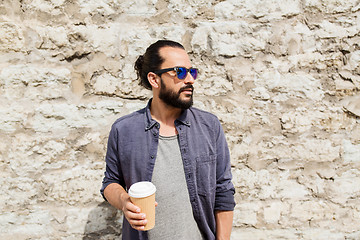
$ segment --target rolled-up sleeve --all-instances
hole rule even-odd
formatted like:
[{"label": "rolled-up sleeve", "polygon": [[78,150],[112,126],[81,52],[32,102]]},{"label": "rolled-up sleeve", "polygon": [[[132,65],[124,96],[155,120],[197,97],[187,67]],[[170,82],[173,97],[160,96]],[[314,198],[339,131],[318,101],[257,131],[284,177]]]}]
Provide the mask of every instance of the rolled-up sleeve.
[{"label": "rolled-up sleeve", "polygon": [[117,183],[121,185],[125,188],[125,186],[122,175],[121,165],[119,160],[118,149],[118,133],[115,124],[114,124],[110,132],[108,140],[106,156],[105,158],[106,164],[106,171],[104,172],[104,176],[101,189],[100,191],[105,200],[104,191],[107,186],[112,183]]},{"label": "rolled-up sleeve", "polygon": [[217,153],[216,182],[216,188],[215,205],[214,210],[230,211],[234,210],[235,204],[234,198],[235,190],[234,186],[232,182],[232,177],[230,159],[230,155],[228,147],[224,133],[221,125],[218,120],[217,127],[217,138],[216,145],[217,149]]}]

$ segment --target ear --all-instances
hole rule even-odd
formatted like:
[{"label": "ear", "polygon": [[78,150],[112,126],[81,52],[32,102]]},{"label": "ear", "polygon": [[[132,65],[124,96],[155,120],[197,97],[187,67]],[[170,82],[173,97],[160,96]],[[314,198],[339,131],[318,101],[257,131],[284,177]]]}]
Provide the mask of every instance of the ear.
[{"label": "ear", "polygon": [[160,79],[158,75],[152,72],[149,72],[147,76],[147,78],[150,84],[153,88],[159,88],[160,85],[159,84]]}]

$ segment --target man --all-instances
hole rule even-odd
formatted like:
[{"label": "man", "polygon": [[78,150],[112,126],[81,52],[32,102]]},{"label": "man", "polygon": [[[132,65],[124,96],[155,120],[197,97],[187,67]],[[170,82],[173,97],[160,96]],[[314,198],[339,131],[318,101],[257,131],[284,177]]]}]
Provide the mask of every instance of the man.
[{"label": "man", "polygon": [[[233,196],[235,191],[231,179],[231,172],[229,152],[223,131],[219,121],[216,116],[192,107],[193,99],[193,85],[198,73],[192,66],[188,56],[182,45],[176,42],[164,40],[160,40],[148,47],[144,55],[140,56],[135,63],[135,68],[141,85],[153,91],[153,97],[145,108],[119,119],[114,123],[110,132],[106,157],[106,171],[101,192],[106,200],[116,208],[122,210],[124,214],[123,231],[123,239],[187,239],[230,239],[235,202]],[[156,199],[158,205],[156,209],[156,224],[154,228],[148,231],[142,231],[147,222],[146,217],[141,213],[139,208],[132,203],[127,192],[131,185],[140,181],[152,181],[157,188]]]}]

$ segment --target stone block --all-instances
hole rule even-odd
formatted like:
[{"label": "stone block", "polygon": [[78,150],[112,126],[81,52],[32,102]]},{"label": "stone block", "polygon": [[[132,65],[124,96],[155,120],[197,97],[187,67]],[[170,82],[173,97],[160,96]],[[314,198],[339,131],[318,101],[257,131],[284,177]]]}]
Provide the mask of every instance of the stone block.
[{"label": "stone block", "polygon": [[119,77],[115,76],[108,72],[100,73],[92,78],[90,83],[92,88],[91,87],[90,92],[97,95],[112,96],[116,96],[129,99],[131,98],[136,99],[140,98],[144,99],[149,95],[149,91],[138,85],[134,80],[136,77],[131,78],[127,78],[127,76],[132,69],[124,68],[123,71]]},{"label": "stone block", "polygon": [[249,23],[241,20],[236,22],[230,23],[225,21],[221,21],[214,23],[207,23],[199,22],[199,29],[195,31],[192,40],[192,45],[196,52],[210,52],[210,54],[217,56],[231,57],[238,56],[249,57],[250,52],[265,50],[265,44],[263,40],[267,38],[270,33],[268,29],[255,23]]},{"label": "stone block", "polygon": [[57,0],[55,1],[48,2],[36,1],[26,1],[24,4],[23,8],[29,11],[38,11],[45,12],[49,13],[53,15],[57,15],[61,13],[60,7],[64,4],[65,1],[63,0]]},{"label": "stone block", "polygon": [[283,210],[283,204],[280,202],[273,202],[266,206],[265,206],[263,211],[264,217],[264,221],[268,224],[278,224],[280,220],[281,214]]},{"label": "stone block", "polygon": [[199,79],[198,83],[200,86],[195,88],[196,93],[200,95],[211,96],[219,96],[226,95],[227,93],[232,91],[233,89],[232,83],[227,79],[223,77],[219,76],[212,76],[214,77],[209,77],[205,79]]},{"label": "stone block", "polygon": [[0,34],[1,38],[0,43],[0,51],[3,52],[16,51],[20,51],[24,50],[25,44],[25,40],[23,35],[23,31],[16,23],[10,22],[1,22],[0,25]]},{"label": "stone block", "polygon": [[27,116],[27,115],[32,111],[27,108],[23,106],[28,104],[24,104],[24,105],[14,102],[13,103],[7,102],[7,99],[3,98],[2,99],[2,108],[0,108],[0,130],[8,133],[16,131],[18,129],[22,128],[23,125],[26,120]]},{"label": "stone block", "polygon": [[[127,2],[129,1],[120,2],[118,3],[121,10],[124,11],[125,14],[139,16],[149,16],[154,15],[156,14],[156,10],[155,5],[157,2],[156,0],[145,0],[147,1],[135,0],[137,1]],[[117,1],[114,1],[114,3],[117,3]]]},{"label": "stone block", "polygon": [[305,137],[300,137],[296,139],[296,145],[293,145],[293,143],[280,142],[278,146],[274,147],[276,150],[276,152],[282,152],[277,158],[282,159],[281,164],[294,160],[299,161],[300,166],[307,162],[331,162],[335,160],[340,158],[341,147],[339,145],[333,146],[332,141],[323,139],[309,139]]},{"label": "stone block", "polygon": [[348,61],[346,66],[350,69],[348,70],[355,70],[359,75],[360,58],[360,50],[355,50],[357,51],[350,52],[348,57]]},{"label": "stone block", "polygon": [[344,99],[343,99],[342,103],[344,111],[348,112],[358,117],[360,116],[360,95],[356,95],[354,96],[350,96]]},{"label": "stone block", "polygon": [[300,184],[294,180],[288,178],[291,176],[286,176],[287,174],[285,176],[281,176],[278,180],[280,182],[276,182],[276,191],[275,196],[276,198],[285,199],[294,199],[301,200],[308,199],[310,195],[309,191],[305,186]]},{"label": "stone block", "polygon": [[350,169],[334,177],[334,182],[332,183],[328,183],[325,188],[329,198],[331,198],[333,202],[345,205],[352,199],[357,198],[360,194],[360,185],[358,184],[353,184],[355,183],[359,183],[360,181],[360,172],[356,169]]},{"label": "stone block", "polygon": [[350,0],[346,2],[344,2],[340,0],[307,0],[304,2],[304,6],[308,9],[315,9],[318,11],[326,13],[338,13],[347,12],[351,10],[359,4],[354,0]]},{"label": "stone block", "polygon": [[[33,28],[32,31],[35,31],[38,35],[40,39],[36,47],[40,49],[45,49],[54,50],[59,48],[66,47],[70,45],[70,42],[68,36],[68,29],[62,26],[58,27],[38,27],[34,26],[37,28]],[[27,30],[30,31],[32,30]]]},{"label": "stone block", "polygon": [[40,104],[35,109],[35,114],[28,119],[26,123],[26,126],[40,132],[55,132],[62,131],[64,134],[75,128],[95,128],[99,129],[109,124],[110,119],[115,119],[114,113],[117,113],[122,106],[122,102],[110,100],[99,101],[99,102],[84,104],[77,104],[79,105],[64,103],[53,104],[47,103]]},{"label": "stone block", "polygon": [[257,81],[263,81],[263,85],[268,89],[273,92],[277,92],[281,94],[286,93],[286,97],[295,97],[300,99],[304,98],[313,100],[314,101],[320,101],[324,97],[324,93],[322,90],[321,83],[319,79],[315,79],[312,75],[304,74],[298,75],[300,74],[281,74],[277,71],[269,71],[262,74]]},{"label": "stone block", "polygon": [[211,50],[209,45],[210,43],[208,37],[209,39],[210,29],[211,31],[210,27],[205,25],[197,28],[195,30],[191,40],[191,47],[195,53],[199,54],[203,53],[207,53]]},{"label": "stone block", "polygon": [[345,234],[340,232],[324,228],[320,229],[313,228],[309,229],[303,230],[303,233],[301,235],[302,239],[324,239],[333,240],[344,239],[345,235],[344,237]]},{"label": "stone block", "polygon": [[289,1],[281,2],[271,0],[263,1],[254,1],[246,0],[238,1],[232,0],[218,3],[215,7],[215,16],[218,18],[228,18],[232,19],[242,17],[252,17],[257,19],[262,18],[267,20],[271,20],[280,19],[288,16],[292,16],[300,14],[301,10],[301,5],[299,1]]},{"label": "stone block", "polygon": [[255,226],[257,223],[257,210],[258,212],[260,207],[259,203],[244,202],[242,203],[237,204],[236,208],[233,213],[237,216],[233,224],[235,226],[241,226],[246,225]]},{"label": "stone block", "polygon": [[1,70],[0,75],[0,79],[3,83],[4,92],[4,96],[9,99],[19,100],[26,96],[26,98],[33,100],[37,100],[54,99],[64,97],[65,93],[70,93],[70,70],[66,68],[53,68],[39,67],[32,65],[12,65]]},{"label": "stone block", "polygon": [[345,163],[359,163],[360,161],[360,144],[352,144],[351,141],[344,139],[343,142],[343,158]]},{"label": "stone block", "polygon": [[[260,229],[249,227],[245,227],[243,228],[233,228],[231,236],[231,240],[237,240],[241,239],[250,240],[257,240],[276,239],[297,239],[299,235],[299,231],[295,229],[272,229],[260,228]],[[308,240],[312,240],[310,237]]]},{"label": "stone block", "polygon": [[15,213],[15,212],[1,214],[1,218],[0,220],[2,223],[0,227],[0,237],[4,239],[32,238],[36,238],[49,237],[53,234],[55,234],[54,230],[51,226],[52,217],[48,210],[38,209],[33,209],[33,210]]},{"label": "stone block", "polygon": [[329,222],[333,221],[333,217],[338,208],[332,204],[328,204],[327,202],[323,202],[322,200],[318,201],[312,201],[306,200],[308,201],[301,201],[291,204],[290,211],[288,216],[286,216],[287,221],[283,224],[288,224],[293,227],[297,227],[304,228],[308,226],[306,225],[311,225],[316,224],[320,221],[329,221]]},{"label": "stone block", "polygon": [[[169,0],[169,3],[167,7],[172,14],[175,14],[184,19],[192,19],[196,16],[203,14],[204,14],[204,11],[211,12],[212,10],[212,3],[208,1],[202,0],[201,0],[194,2],[188,2],[183,0],[179,1],[175,0]],[[212,14],[209,15],[212,16]]]}]

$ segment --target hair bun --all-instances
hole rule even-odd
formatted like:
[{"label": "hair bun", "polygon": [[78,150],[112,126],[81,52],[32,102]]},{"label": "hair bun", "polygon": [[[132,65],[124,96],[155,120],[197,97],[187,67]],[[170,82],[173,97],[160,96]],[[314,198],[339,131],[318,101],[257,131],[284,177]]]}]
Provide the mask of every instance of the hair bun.
[{"label": "hair bun", "polygon": [[144,56],[142,55],[140,55],[137,59],[135,63],[135,70],[139,72],[141,72],[143,67],[144,60]]},{"label": "hair bun", "polygon": [[142,79],[144,74],[143,72],[144,60],[144,56],[142,55],[140,55],[135,62],[134,67],[135,71],[137,75],[137,79],[140,79],[140,81],[142,81],[141,78]]}]

